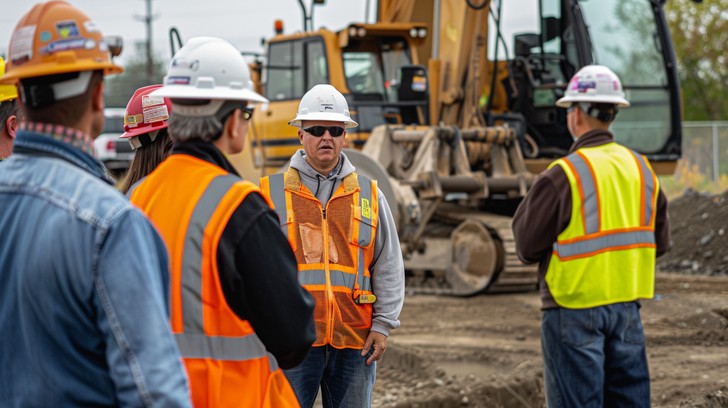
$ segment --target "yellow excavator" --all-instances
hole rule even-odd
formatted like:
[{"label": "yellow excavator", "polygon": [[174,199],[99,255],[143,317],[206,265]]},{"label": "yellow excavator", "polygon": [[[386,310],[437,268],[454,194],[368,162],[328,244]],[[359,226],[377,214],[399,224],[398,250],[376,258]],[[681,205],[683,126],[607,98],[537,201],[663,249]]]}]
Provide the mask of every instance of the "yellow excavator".
[{"label": "yellow excavator", "polygon": [[[655,0],[379,0],[376,23],[351,23],[339,31],[314,28],[301,0],[305,31],[288,34],[276,23],[276,35],[265,41],[265,52],[252,65],[257,88],[271,102],[258,107],[248,136],[250,144],[245,157],[235,162],[251,180],[280,170],[299,146],[296,129],[286,124],[295,115],[301,96],[318,83],[330,83],[346,96],[353,117],[361,126],[348,132],[348,155],[359,171],[377,179],[394,212],[404,255],[408,291],[467,296],[483,292],[535,290],[537,281],[536,266],[521,264],[515,253],[509,218],[537,175],[555,159],[564,156],[573,141],[567,130],[564,110],[554,104],[563,94],[570,77],[581,67],[590,64],[606,65],[619,75],[632,108],[623,110],[612,127],[617,141],[648,156],[658,174],[671,174],[681,154],[681,108],[674,52],[661,1]],[[519,7],[513,14],[532,14],[534,25],[519,32],[507,26],[507,7]]]}]

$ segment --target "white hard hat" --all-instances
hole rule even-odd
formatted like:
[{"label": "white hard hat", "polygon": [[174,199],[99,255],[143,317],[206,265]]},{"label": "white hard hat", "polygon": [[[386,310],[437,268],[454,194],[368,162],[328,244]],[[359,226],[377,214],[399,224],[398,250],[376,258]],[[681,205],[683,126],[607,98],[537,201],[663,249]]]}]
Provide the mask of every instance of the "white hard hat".
[{"label": "white hard hat", "polygon": [[[254,91],[248,66],[241,54],[235,47],[223,39],[212,37],[196,37],[190,39],[173,57],[161,88],[155,91],[150,95],[171,98],[176,113],[188,116],[207,116],[215,114],[225,101],[247,101],[251,103],[268,103],[267,99]],[[198,105],[190,105],[186,104],[178,106],[173,99],[192,99],[211,100],[210,104]]]},{"label": "white hard hat", "polygon": [[344,128],[353,128],[359,125],[355,121],[351,120],[350,114],[345,97],[331,85],[327,84],[319,84],[310,89],[301,99],[296,117],[288,123],[289,125],[301,127],[303,121],[312,121],[316,120],[344,122]]},{"label": "white hard hat", "polygon": [[576,102],[599,103],[608,103],[617,105],[619,107],[629,107],[630,103],[625,98],[621,83],[617,75],[608,68],[604,66],[596,65],[589,65],[580,69],[572,78],[569,83],[564,97],[560,98],[556,103],[557,106],[566,108]]}]

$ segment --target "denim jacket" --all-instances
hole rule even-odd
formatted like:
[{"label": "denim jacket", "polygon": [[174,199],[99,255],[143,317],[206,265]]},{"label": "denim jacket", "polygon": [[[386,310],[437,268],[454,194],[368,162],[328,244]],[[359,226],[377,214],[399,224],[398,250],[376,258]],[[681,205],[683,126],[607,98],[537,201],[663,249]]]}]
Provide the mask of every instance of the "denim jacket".
[{"label": "denim jacket", "polygon": [[103,165],[82,150],[42,133],[21,130],[17,135],[13,155],[0,165],[0,407],[96,406],[190,406],[186,376],[168,321],[168,261],[164,244],[148,220],[114,189]]}]

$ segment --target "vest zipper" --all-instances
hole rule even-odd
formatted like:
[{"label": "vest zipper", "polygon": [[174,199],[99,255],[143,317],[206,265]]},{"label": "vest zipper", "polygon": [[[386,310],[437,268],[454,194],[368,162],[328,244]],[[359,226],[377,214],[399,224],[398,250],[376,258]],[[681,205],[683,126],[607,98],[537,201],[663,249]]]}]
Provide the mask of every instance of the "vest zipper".
[{"label": "vest zipper", "polygon": [[326,280],[326,288],[328,301],[327,305],[328,311],[328,318],[327,331],[325,343],[330,344],[333,339],[333,327],[334,305],[335,301],[331,281],[330,273],[329,250],[329,241],[328,226],[326,220],[326,208],[331,200],[329,197],[329,201],[327,201],[326,206],[322,206],[322,235],[324,264]]}]

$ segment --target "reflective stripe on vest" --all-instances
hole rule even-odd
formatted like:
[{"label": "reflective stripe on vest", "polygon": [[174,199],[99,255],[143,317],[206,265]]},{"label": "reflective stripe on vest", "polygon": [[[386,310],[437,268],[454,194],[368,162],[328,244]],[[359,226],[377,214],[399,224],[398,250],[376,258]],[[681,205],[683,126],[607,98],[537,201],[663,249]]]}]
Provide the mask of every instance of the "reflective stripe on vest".
[{"label": "reflective stripe on vest", "polygon": [[[270,198],[274,205],[274,210],[278,215],[281,226],[287,224],[287,208],[285,194],[285,173],[278,173],[268,177],[269,183],[269,192]],[[288,239],[288,228],[280,228],[284,234]]]},{"label": "reflective stripe on vest", "polygon": [[[553,249],[557,256],[563,259],[588,255],[611,249],[655,244],[654,230],[633,229],[626,231],[614,231],[607,234],[597,234],[601,231],[600,218],[600,205],[594,175],[590,166],[581,154],[575,153],[562,159],[575,171],[579,185],[582,204],[582,213],[585,236],[578,240],[558,241],[553,245]],[[655,187],[654,178],[645,175],[652,174],[641,156],[630,152],[637,160],[643,185],[640,203],[641,225],[645,227],[650,225],[653,208],[652,201],[646,202],[645,197],[654,197]]]},{"label": "reflective stripe on vest", "polygon": [[[359,242],[357,265],[358,265],[357,278],[355,283],[359,283],[359,289],[367,291],[371,291],[371,287],[368,276],[365,283],[364,268],[364,248],[370,244],[372,236],[372,229],[371,225],[360,221],[359,225],[358,244]],[[371,221],[372,211],[370,206],[372,202],[372,183],[368,178],[358,175],[357,180],[360,188],[359,197],[362,211],[361,218],[367,218]],[[350,286],[356,289],[358,289],[354,286]]]},{"label": "reflective stripe on vest", "polygon": [[[315,270],[301,270],[299,273],[299,282],[303,285],[326,285],[326,272],[323,270],[317,269]],[[353,288],[355,283],[355,276],[349,273],[344,272],[332,269],[330,269],[329,273],[332,286],[338,286],[348,288]],[[369,276],[362,276],[359,282],[360,282],[361,290],[367,291],[371,291],[371,280]]]},{"label": "reflective stripe on vest", "polygon": [[254,333],[240,337],[231,337],[209,336],[204,333],[202,292],[202,246],[204,238],[204,231],[218,204],[230,189],[240,178],[231,174],[216,177],[211,181],[195,206],[185,235],[181,269],[182,289],[182,313],[184,332],[175,335],[182,356],[186,358],[204,358],[239,361],[267,357],[271,371],[275,371],[278,367],[276,359],[267,353],[265,347]]}]

